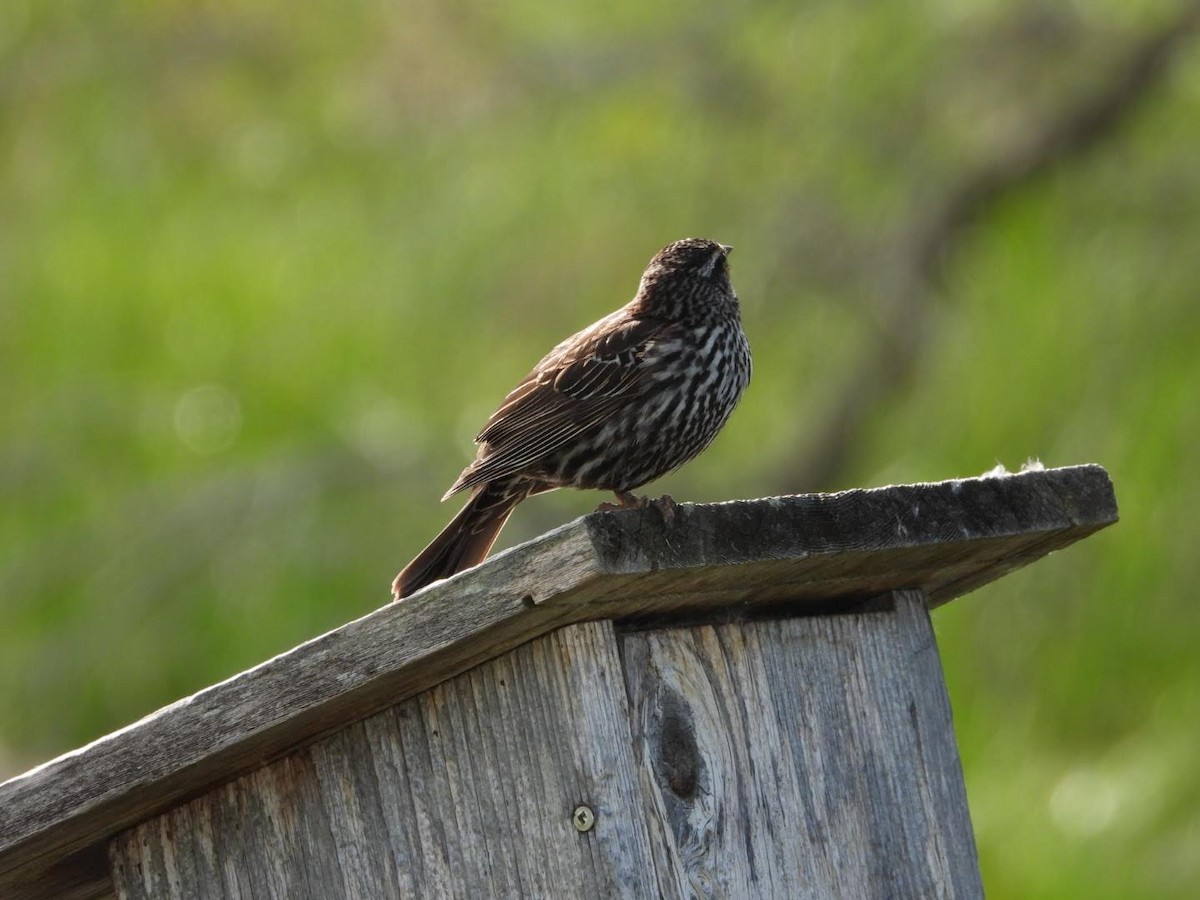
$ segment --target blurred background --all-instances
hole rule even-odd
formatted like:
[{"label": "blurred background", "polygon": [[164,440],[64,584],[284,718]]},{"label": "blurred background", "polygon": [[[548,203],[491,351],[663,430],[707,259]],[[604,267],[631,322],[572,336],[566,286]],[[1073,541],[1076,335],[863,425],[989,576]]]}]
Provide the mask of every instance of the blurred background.
[{"label": "blurred background", "polygon": [[[1112,472],[1123,516],[1120,525],[935,613],[990,897],[1196,897],[1200,891],[1200,663],[1196,593],[1200,561],[1200,41],[1197,5],[1152,0],[671,3],[617,0],[587,9],[541,3],[367,2],[299,6],[274,0],[105,4],[3,0],[0,28],[0,777],[14,774],[385,603],[392,576],[454,513],[437,499],[473,453],[471,437],[505,393],[553,343],[630,299],[648,257],[673,238],[705,235],[737,246],[732,264],[755,357],[755,382],[712,450],[653,489],[700,501],[968,476],[1035,457],[1049,466],[1098,461]],[[557,493],[524,503],[501,538],[506,547],[595,508],[599,494]]]}]

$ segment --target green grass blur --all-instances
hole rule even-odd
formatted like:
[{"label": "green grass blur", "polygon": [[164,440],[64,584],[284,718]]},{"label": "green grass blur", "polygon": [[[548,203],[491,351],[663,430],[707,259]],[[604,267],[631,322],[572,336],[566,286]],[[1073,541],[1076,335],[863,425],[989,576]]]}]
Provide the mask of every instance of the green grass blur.
[{"label": "green grass blur", "polygon": [[[386,602],[391,576],[453,513],[436,500],[472,453],[471,436],[503,395],[554,342],[629,299],[648,256],[671,239],[697,234],[735,244],[734,275],[755,355],[755,381],[726,431],[703,458],[656,486],[680,499],[705,500],[979,474],[997,464],[1102,462],[1117,484],[1121,524],[936,613],[989,895],[993,898],[1196,897],[1200,892],[1200,669],[1195,592],[1200,561],[1200,51],[1188,46],[1162,87],[1102,146],[1003,198],[951,257],[915,378],[870,418],[836,484],[796,484],[786,476],[848,371],[874,343],[880,295],[912,221],[962,177],[1094,86],[1130,44],[1173,13],[1170,2],[1006,3],[609,3],[583,10],[546,4],[194,2],[3,2],[0,23],[0,776],[64,751]],[[559,493],[523,504],[501,539],[508,546],[593,508],[599,496]]]}]

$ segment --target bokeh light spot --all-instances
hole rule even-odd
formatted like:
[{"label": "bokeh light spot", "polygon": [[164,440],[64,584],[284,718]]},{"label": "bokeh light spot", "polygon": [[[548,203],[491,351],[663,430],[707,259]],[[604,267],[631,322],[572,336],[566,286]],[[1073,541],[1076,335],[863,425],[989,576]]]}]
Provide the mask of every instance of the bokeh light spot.
[{"label": "bokeh light spot", "polygon": [[201,454],[217,453],[227,449],[235,443],[241,431],[242,421],[241,403],[233,393],[220,385],[210,384],[196,387],[184,394],[175,407],[174,422],[176,433],[182,443],[191,451]]},{"label": "bokeh light spot", "polygon": [[1049,803],[1052,819],[1061,831],[1075,837],[1087,837],[1105,830],[1112,822],[1118,810],[1119,802],[1119,790],[1113,780],[1093,770],[1085,769],[1076,769],[1069,772],[1060,779],[1051,792]]}]

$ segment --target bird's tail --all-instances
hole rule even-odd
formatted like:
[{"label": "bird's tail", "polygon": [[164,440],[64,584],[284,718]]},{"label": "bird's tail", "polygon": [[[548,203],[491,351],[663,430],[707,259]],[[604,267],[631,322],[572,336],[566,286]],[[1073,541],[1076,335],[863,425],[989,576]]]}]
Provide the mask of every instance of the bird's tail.
[{"label": "bird's tail", "polygon": [[398,574],[393,583],[393,594],[396,599],[405,597],[428,585],[479,563],[484,559],[516,505],[528,496],[531,487],[509,481],[487,482],[478,488],[464,507],[424,550]]}]

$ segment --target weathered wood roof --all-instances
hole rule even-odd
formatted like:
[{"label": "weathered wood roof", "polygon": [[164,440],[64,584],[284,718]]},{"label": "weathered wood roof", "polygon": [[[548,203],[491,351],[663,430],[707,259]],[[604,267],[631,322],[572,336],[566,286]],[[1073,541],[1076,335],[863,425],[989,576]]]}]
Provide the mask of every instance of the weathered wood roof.
[{"label": "weathered wood roof", "polygon": [[936,606],[1113,523],[1118,514],[1108,473],[1096,465],[943,482],[679,507],[671,518],[654,509],[591,514],[493,558],[483,565],[374,612],[0,785],[0,897],[95,897],[110,890],[106,859],[107,840],[137,822],[567,623],[608,618],[637,625],[679,618],[752,616],[852,608],[883,591],[921,587]]}]

